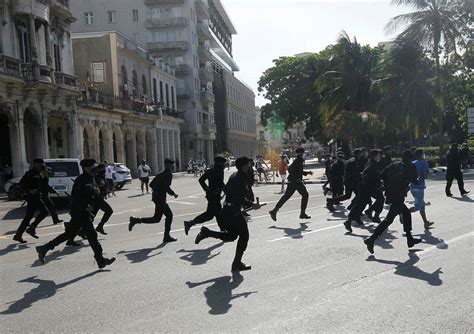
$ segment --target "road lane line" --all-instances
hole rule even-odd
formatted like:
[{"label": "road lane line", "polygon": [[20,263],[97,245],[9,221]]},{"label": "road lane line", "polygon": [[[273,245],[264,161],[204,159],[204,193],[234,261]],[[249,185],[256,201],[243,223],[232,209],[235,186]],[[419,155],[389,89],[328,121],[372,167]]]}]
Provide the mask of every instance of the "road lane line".
[{"label": "road lane line", "polygon": [[270,240],[267,240],[267,242],[274,242],[292,238],[296,236],[302,236],[315,233],[333,229],[336,228],[341,228],[341,231],[343,227],[342,223],[337,225],[330,226],[316,230],[305,232],[297,234],[289,235],[274,239]]}]

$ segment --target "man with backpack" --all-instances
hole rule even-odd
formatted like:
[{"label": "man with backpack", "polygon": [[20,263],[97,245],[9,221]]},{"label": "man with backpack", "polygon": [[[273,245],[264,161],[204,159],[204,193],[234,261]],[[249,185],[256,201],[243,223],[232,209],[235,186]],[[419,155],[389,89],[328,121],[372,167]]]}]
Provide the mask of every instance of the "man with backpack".
[{"label": "man with backpack", "polygon": [[414,184],[418,184],[416,167],[413,163],[413,153],[408,150],[403,152],[402,161],[392,163],[382,171],[381,175],[384,182],[387,197],[392,204],[386,217],[376,228],[373,234],[364,241],[370,254],[374,254],[374,247],[376,239],[381,236],[384,231],[390,226],[398,215],[402,215],[402,221],[404,230],[407,240],[408,247],[411,248],[417,244],[421,243],[422,239],[416,239],[411,235],[412,227],[412,219],[410,211],[404,202],[408,191],[410,183]]}]

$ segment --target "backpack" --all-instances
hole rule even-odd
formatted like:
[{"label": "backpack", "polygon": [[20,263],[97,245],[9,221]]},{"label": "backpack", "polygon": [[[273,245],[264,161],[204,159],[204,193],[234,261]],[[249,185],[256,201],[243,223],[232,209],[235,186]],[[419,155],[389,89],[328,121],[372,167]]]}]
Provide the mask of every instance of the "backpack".
[{"label": "backpack", "polygon": [[389,187],[401,187],[403,186],[405,177],[404,176],[404,168],[402,163],[400,162],[396,162],[391,164],[385,168],[384,172],[382,172],[384,184]]}]

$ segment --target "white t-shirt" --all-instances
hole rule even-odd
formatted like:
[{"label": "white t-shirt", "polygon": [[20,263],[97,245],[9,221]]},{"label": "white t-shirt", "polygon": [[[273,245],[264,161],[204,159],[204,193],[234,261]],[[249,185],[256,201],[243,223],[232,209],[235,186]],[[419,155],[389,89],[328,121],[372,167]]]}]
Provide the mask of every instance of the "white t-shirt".
[{"label": "white t-shirt", "polygon": [[114,169],[114,167],[112,166],[107,166],[106,169],[105,178],[108,179],[113,179]]},{"label": "white t-shirt", "polygon": [[150,169],[150,168],[146,163],[143,167],[143,165],[138,166],[139,176],[141,178],[149,177]]}]

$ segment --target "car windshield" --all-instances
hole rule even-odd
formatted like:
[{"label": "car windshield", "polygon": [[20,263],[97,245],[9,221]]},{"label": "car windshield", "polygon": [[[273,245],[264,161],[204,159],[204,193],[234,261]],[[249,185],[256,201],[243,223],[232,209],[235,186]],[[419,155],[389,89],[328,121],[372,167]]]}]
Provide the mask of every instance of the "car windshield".
[{"label": "car windshield", "polygon": [[115,166],[115,170],[125,170],[125,171],[129,169],[124,165],[122,164],[116,164]]},{"label": "car windshield", "polygon": [[77,162],[69,161],[71,162],[47,162],[45,163],[47,167],[51,169],[50,177],[52,178],[65,177],[76,177],[80,175],[80,173],[79,166]]}]

